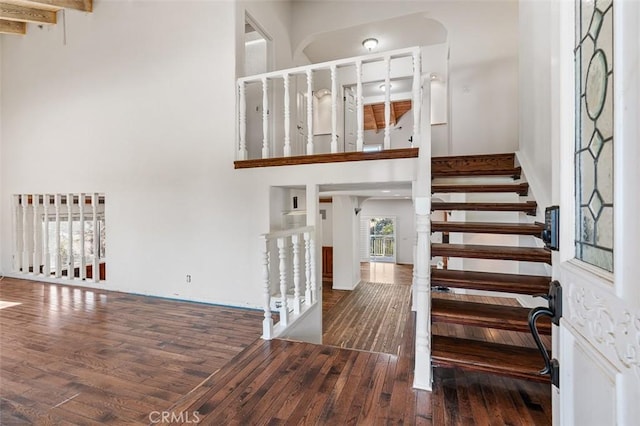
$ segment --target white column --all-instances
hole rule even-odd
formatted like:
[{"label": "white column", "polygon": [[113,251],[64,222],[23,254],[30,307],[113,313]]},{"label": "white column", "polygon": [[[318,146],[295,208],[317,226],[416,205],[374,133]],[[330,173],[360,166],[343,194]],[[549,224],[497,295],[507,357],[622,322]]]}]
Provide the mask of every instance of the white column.
[{"label": "white column", "polygon": [[30,264],[28,244],[29,239],[28,226],[28,209],[29,203],[27,194],[22,194],[21,202],[22,212],[22,273],[28,273]]},{"label": "white column", "polygon": [[280,286],[281,301],[280,314],[280,322],[285,328],[289,322],[287,300],[287,276],[286,253],[286,241],[284,237],[277,238],[277,245],[279,252],[279,264]]},{"label": "white column", "polygon": [[412,107],[414,121],[413,132],[413,146],[419,147],[420,145],[421,107],[421,62],[420,51],[418,48],[413,54],[413,64],[414,70],[412,96],[413,94]]},{"label": "white column", "polygon": [[310,270],[311,280],[310,284],[312,295],[312,303],[316,303],[318,300],[317,294],[318,290],[316,280],[316,245],[315,234],[311,234],[310,245]]},{"label": "white column", "polygon": [[78,209],[79,207],[79,220],[80,246],[79,273],[79,280],[86,280],[86,257],[85,253],[86,247],[85,236],[86,238],[85,219],[85,204],[86,200],[85,193],[80,193],[79,196]]},{"label": "white column", "polygon": [[238,160],[246,160],[248,155],[246,141],[246,90],[245,83],[241,81],[238,82],[239,98],[239,139],[238,156]]},{"label": "white column", "polygon": [[71,280],[75,278],[74,268],[75,264],[73,252],[73,214],[74,194],[69,193],[67,196],[67,210],[68,218],[67,216],[68,228],[68,251],[69,249],[67,268],[68,266],[67,274],[67,278]]},{"label": "white column", "polygon": [[337,78],[337,69],[335,64],[330,66],[331,82],[331,99],[332,107],[331,122],[332,126],[331,143],[331,153],[338,153],[337,130],[337,93],[338,89]]},{"label": "white column", "polygon": [[263,102],[263,109],[262,113],[263,117],[263,137],[262,154],[262,158],[269,158],[270,155],[269,150],[269,137],[268,133],[269,131],[268,114],[269,110],[268,87],[268,81],[266,77],[263,77],[262,80]]},{"label": "white column", "polygon": [[301,309],[300,284],[300,261],[299,252],[300,234],[296,233],[291,236],[292,243],[293,261],[293,274],[294,292],[293,311],[295,315],[300,314]]},{"label": "white column", "polygon": [[390,90],[390,56],[387,56],[384,58],[385,70],[385,116],[384,145],[384,149],[387,150],[391,148],[390,133],[391,126],[390,119],[391,113]]},{"label": "white column", "polygon": [[49,236],[49,210],[51,199],[49,194],[43,194],[43,224],[44,222],[43,231],[43,273],[46,277],[50,277],[51,268],[50,270],[51,254]]},{"label": "white column", "polygon": [[270,263],[269,240],[264,237],[263,244],[263,274],[264,296],[264,309],[263,332],[263,339],[270,340],[273,338],[273,322],[270,304],[271,300],[270,281]]},{"label": "white column", "polygon": [[98,212],[99,194],[93,193],[91,196],[92,213],[93,227],[94,236],[93,234],[93,250],[94,254],[92,262],[92,281],[96,283],[100,281],[99,257],[100,249],[100,232],[98,218]]},{"label": "white column", "polygon": [[38,229],[40,228],[39,219],[39,194],[32,194],[32,200],[33,226],[32,230],[33,246],[33,257],[32,261],[33,267],[32,272],[35,276],[40,274],[39,265],[40,267],[40,261],[39,242],[38,238],[39,234]]},{"label": "white column", "polygon": [[417,243],[415,243],[413,247],[413,264],[414,266],[412,270],[412,311],[416,312],[418,303],[417,298]]},{"label": "white column", "polygon": [[356,79],[357,83],[356,90],[356,99],[357,121],[357,127],[356,150],[360,152],[363,151],[364,137],[364,117],[363,104],[362,81],[362,61],[357,59],[356,64]]},{"label": "white column", "polygon": [[55,267],[55,277],[60,279],[61,275],[61,266],[62,258],[61,260],[60,239],[60,217],[61,195],[56,193],[54,197],[55,219],[55,254],[56,258]]},{"label": "white column", "polygon": [[284,93],[284,149],[283,153],[285,157],[291,156],[290,129],[290,76],[287,72],[283,75]]},{"label": "white column", "polygon": [[21,221],[20,219],[21,205],[22,195],[13,195],[13,211],[14,237],[14,241],[13,262],[14,272],[18,272],[21,271],[22,265],[22,249],[21,245],[22,239],[22,233],[20,225]]},{"label": "white column", "polygon": [[431,348],[430,299],[430,280],[429,273],[430,245],[429,241],[430,231],[430,197],[416,197],[415,202],[417,238],[416,257],[416,285],[417,297],[416,330],[414,385],[417,389],[431,390],[432,382],[432,374],[430,352]]},{"label": "white column", "polygon": [[305,255],[305,305],[310,306],[312,303],[311,276],[311,253],[310,244],[311,244],[309,231],[304,233]]},{"label": "white column", "polygon": [[313,75],[311,69],[307,69],[306,73],[307,81],[307,144],[306,151],[307,155],[311,155],[314,153],[313,134]]}]

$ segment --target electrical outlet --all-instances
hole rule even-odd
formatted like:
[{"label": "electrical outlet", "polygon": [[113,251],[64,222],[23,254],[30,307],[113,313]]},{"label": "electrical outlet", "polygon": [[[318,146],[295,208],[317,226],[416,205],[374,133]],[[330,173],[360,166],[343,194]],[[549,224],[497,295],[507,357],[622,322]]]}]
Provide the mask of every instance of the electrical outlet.
[{"label": "electrical outlet", "polygon": [[187,274],[186,277],[186,281],[187,283],[191,283],[191,279],[192,279],[190,274]]}]

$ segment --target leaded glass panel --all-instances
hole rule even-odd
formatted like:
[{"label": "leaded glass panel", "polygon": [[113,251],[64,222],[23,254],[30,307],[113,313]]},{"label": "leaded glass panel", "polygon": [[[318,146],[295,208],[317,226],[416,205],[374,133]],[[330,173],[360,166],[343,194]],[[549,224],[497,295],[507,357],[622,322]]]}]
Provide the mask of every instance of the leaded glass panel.
[{"label": "leaded glass panel", "polygon": [[576,141],[575,145],[576,183],[576,258],[609,271],[613,271],[613,84],[613,0],[576,0],[576,43],[575,47],[576,85]]}]

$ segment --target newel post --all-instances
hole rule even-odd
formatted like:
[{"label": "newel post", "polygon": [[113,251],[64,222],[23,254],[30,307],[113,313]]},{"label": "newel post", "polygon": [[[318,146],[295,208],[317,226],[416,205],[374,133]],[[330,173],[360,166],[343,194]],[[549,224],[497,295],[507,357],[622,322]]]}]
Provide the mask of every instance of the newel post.
[{"label": "newel post", "polygon": [[415,289],[417,306],[416,317],[416,337],[415,362],[414,387],[431,391],[432,381],[431,356],[431,326],[430,319],[431,309],[430,286],[430,244],[429,240],[430,230],[430,197],[416,197],[415,202],[417,238],[415,270],[416,269]]}]

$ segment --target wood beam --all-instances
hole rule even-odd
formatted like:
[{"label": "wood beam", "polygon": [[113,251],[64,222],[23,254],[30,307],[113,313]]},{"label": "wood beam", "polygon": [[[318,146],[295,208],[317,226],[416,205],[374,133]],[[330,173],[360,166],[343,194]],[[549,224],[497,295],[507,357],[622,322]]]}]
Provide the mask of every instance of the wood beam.
[{"label": "wood beam", "polygon": [[61,8],[71,9],[78,10],[86,12],[92,12],[93,4],[93,0],[28,0],[32,3],[37,3],[44,4]]},{"label": "wood beam", "polygon": [[26,34],[26,22],[19,22],[0,19],[0,34],[17,34],[22,35]]},{"label": "wood beam", "polygon": [[0,2],[0,19],[8,20],[12,21],[29,22],[41,24],[55,24],[57,19],[56,11],[54,11],[43,9],[36,7],[32,7],[9,3]]}]

